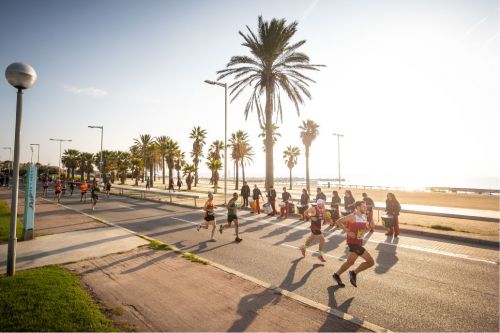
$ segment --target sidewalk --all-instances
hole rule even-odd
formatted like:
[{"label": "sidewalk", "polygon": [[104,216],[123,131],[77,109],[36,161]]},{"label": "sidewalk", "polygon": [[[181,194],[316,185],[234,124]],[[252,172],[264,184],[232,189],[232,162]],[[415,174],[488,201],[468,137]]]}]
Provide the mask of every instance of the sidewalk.
[{"label": "sidewalk", "polygon": [[[104,302],[108,309],[122,309],[113,315],[113,319],[134,324],[139,331],[351,331],[370,331],[366,327],[377,330],[385,330],[335,310],[331,310],[336,316],[328,313],[324,306],[307,305],[294,299],[294,295],[286,296],[271,287],[267,288],[212,265],[204,265],[188,261],[173,251],[152,250],[144,246],[149,243],[122,228],[110,226],[97,222],[86,216],[66,209],[58,205],[37,200],[36,229],[50,230],[51,235],[39,237],[31,241],[17,242],[17,270],[53,264],[66,264],[66,268],[80,275],[83,282],[93,295]],[[7,244],[0,244],[0,271],[5,272]],[[6,192],[3,188],[0,192],[0,199],[5,200]],[[96,228],[89,228],[92,223],[98,224]],[[344,320],[339,315],[352,320]],[[358,320],[363,326],[354,323]],[[86,230],[71,230],[82,228]]]}]

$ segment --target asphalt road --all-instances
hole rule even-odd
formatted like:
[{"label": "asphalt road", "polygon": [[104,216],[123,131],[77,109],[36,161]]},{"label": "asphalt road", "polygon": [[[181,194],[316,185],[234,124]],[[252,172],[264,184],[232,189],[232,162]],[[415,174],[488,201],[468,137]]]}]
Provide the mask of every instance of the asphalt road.
[{"label": "asphalt road", "polygon": [[[240,235],[244,240],[238,244],[234,243],[234,231],[228,229],[221,235],[216,231],[217,242],[207,242],[211,234],[206,230],[196,231],[195,224],[203,221],[202,210],[113,196],[106,200],[101,193],[96,210],[92,212],[89,204],[80,204],[78,197],[64,198],[61,203],[157,239],[272,284],[348,313],[394,331],[499,331],[499,250],[421,237],[400,236],[396,241],[378,232],[366,237],[366,248],[376,261],[376,266],[358,275],[358,289],[349,284],[347,274],[342,275],[347,288],[338,288],[332,280],[331,275],[346,258],[345,236],[338,230],[327,230],[325,251],[327,262],[323,265],[316,257],[317,244],[313,244],[305,259],[298,250],[309,234],[309,224],[294,219],[282,220],[261,215],[255,217],[247,211],[240,212]],[[218,223],[226,222],[224,209],[218,209]]]}]

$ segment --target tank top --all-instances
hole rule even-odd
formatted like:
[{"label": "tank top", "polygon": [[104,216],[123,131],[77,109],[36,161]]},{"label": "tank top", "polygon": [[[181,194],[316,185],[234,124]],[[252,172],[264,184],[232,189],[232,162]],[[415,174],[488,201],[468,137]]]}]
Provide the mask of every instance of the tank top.
[{"label": "tank top", "polygon": [[208,202],[206,208],[206,212],[205,216],[210,216],[208,215],[213,216],[214,214],[214,207],[213,202]]},{"label": "tank top", "polygon": [[311,216],[311,230],[321,230],[322,221],[322,217],[323,217],[318,207],[317,206],[313,207],[315,208],[316,214],[313,216]]},{"label": "tank top", "polygon": [[348,245],[349,244],[353,244],[362,245],[363,243],[363,238],[365,233],[367,229],[367,220],[366,215],[363,215],[359,216],[355,214],[353,214],[355,218],[355,222],[349,222],[348,225],[348,231],[352,232],[356,235],[355,237],[351,237],[348,235],[346,239]]}]

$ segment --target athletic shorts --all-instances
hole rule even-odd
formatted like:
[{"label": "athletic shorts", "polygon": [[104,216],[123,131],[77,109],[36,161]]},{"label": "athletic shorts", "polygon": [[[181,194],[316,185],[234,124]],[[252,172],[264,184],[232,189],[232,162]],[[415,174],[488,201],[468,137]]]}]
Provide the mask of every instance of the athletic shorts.
[{"label": "athletic shorts", "polygon": [[322,235],[322,231],[320,230],[312,229],[311,227],[311,233],[314,235]]},{"label": "athletic shorts", "polygon": [[231,225],[232,221],[236,220],[234,221],[238,221],[238,217],[235,215],[228,215],[227,220],[229,225],[230,223]]},{"label": "athletic shorts", "polygon": [[99,195],[96,194],[92,195],[92,199],[96,200],[97,202],[98,198],[98,196]]},{"label": "athletic shorts", "polygon": [[57,194],[61,193],[61,191],[57,191],[56,189],[55,194]]},{"label": "athletic shorts", "polygon": [[85,191],[82,191],[81,194],[84,195],[88,192]]},{"label": "athletic shorts", "polygon": [[365,248],[363,246],[356,244],[348,244],[349,250],[349,252],[353,252],[360,256],[365,252]]},{"label": "athletic shorts", "polygon": [[210,221],[214,221],[215,220],[215,216],[213,215],[208,215],[204,218],[206,222]]}]

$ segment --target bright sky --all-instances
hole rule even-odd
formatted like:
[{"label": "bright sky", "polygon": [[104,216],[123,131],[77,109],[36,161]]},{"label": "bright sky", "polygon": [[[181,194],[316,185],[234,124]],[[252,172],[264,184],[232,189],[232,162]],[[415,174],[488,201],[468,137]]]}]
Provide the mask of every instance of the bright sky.
[{"label": "bright sky", "polygon": [[[92,152],[99,151],[99,130],[88,129],[87,125],[104,125],[104,149],[126,150],[140,134],[167,135],[177,140],[185,151],[191,150],[189,132],[196,124],[208,129],[208,144],[217,139],[224,140],[224,96],[222,88],[205,84],[204,79],[215,79],[217,70],[224,68],[231,56],[249,54],[237,32],[247,25],[256,32],[258,15],[300,21],[295,41],[308,40],[302,50],[310,56],[312,62],[328,66],[317,73],[310,74],[318,83],[311,87],[312,101],[306,101],[299,118],[291,105],[285,102],[285,120],[279,125],[282,136],[275,147],[275,176],[289,176],[281,155],[287,145],[296,145],[304,152],[298,128],[302,120],[311,119],[320,124],[320,135],[311,148],[311,177],[334,177],[338,175],[337,144],[333,132],[345,134],[341,144],[342,176],[352,183],[370,183],[409,186],[470,185],[470,179],[483,177],[476,185],[498,188],[500,164],[500,36],[499,1],[493,0],[298,1],[150,1],[15,1],[1,0],[0,5],[0,65],[6,67],[12,62],[21,61],[31,64],[38,73],[38,83],[25,93],[22,140],[22,162],[30,159],[29,143],[41,143],[41,163],[58,164],[59,144],[48,140],[52,137],[74,140],[62,147]],[[246,99],[243,95],[229,106],[229,133],[242,129],[249,132],[257,154],[245,173],[251,176],[264,176],[265,162],[256,115],[244,121],[243,110]],[[15,90],[4,80],[0,80],[0,147],[13,146],[15,119]],[[294,176],[305,176],[305,159],[303,154],[293,172]],[[8,150],[1,149],[0,159],[8,159]]]}]

